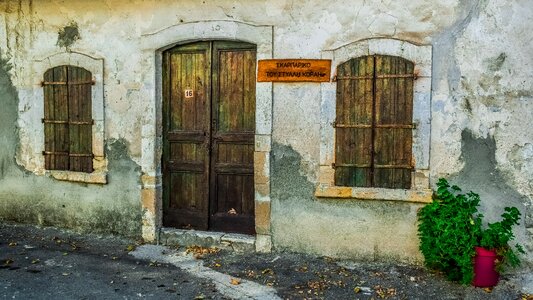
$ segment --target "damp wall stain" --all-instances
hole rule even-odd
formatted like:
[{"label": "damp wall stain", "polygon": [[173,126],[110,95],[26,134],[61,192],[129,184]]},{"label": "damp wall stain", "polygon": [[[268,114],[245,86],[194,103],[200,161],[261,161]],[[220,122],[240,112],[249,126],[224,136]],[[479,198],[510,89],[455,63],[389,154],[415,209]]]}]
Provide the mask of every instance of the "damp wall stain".
[{"label": "damp wall stain", "polygon": [[11,81],[9,72],[10,66],[6,59],[0,59],[0,99],[2,99],[2,110],[0,110],[0,220],[5,220],[68,228],[84,232],[103,233],[110,233],[133,237],[139,237],[141,233],[141,222],[140,185],[139,181],[141,171],[139,166],[129,158],[127,142],[121,139],[107,141],[106,152],[109,162],[108,185],[88,184],[60,181],[44,176],[37,176],[22,169],[15,163],[15,155],[18,144],[17,119],[18,98],[16,90]]},{"label": "damp wall stain", "polygon": [[319,200],[313,196],[315,188],[302,171],[302,156],[289,146],[273,143],[272,156],[271,198],[272,202],[271,224],[274,248],[278,250],[286,250],[311,253],[335,257],[371,260],[398,260],[419,264],[421,258],[418,248],[418,240],[416,226],[416,211],[422,205],[403,203],[395,203],[387,201],[370,201],[335,199]]},{"label": "damp wall stain", "polygon": [[75,22],[71,22],[66,26],[60,30],[59,29],[58,35],[57,46],[62,47],[68,48],[72,45],[79,39],[81,38],[80,35],[79,31],[78,26]]},{"label": "damp wall stain", "polygon": [[480,137],[476,137],[468,130],[463,130],[462,135],[461,160],[465,163],[461,171],[449,177],[450,181],[462,188],[463,192],[473,191],[481,196],[480,209],[484,215],[484,220],[488,222],[500,221],[505,206],[516,206],[521,212],[522,218],[519,226],[515,227],[515,233],[519,242],[527,242],[527,238],[524,223],[527,216],[524,204],[528,202],[527,198],[515,190],[508,184],[508,180],[497,167],[496,157],[495,159],[496,145],[494,138],[490,136],[484,138]]}]

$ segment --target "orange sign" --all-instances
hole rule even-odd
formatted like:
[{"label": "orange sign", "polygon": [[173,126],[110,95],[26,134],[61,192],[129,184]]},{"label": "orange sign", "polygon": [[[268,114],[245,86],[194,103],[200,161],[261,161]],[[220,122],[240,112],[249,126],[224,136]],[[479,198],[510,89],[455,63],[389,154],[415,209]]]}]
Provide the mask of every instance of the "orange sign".
[{"label": "orange sign", "polygon": [[259,60],[257,80],[259,82],[330,82],[331,66],[331,60],[298,59],[270,59],[268,60]]}]

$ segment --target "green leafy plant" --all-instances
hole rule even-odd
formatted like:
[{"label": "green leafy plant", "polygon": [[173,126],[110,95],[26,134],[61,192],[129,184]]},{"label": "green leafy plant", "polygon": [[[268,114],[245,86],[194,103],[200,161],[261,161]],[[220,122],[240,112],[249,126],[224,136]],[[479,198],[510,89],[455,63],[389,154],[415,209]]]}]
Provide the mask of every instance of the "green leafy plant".
[{"label": "green leafy plant", "polygon": [[519,224],[520,214],[519,210],[515,207],[505,207],[505,211],[502,215],[502,220],[498,222],[488,224],[488,228],[482,231],[479,244],[483,248],[495,250],[497,254],[503,258],[502,263],[497,265],[500,270],[506,265],[513,267],[519,266],[520,262],[517,252],[518,253],[526,254],[521,245],[516,244],[514,248],[509,245],[509,242],[515,237],[512,231],[512,227]]},{"label": "green leafy plant", "polygon": [[[518,223],[520,216],[518,209],[514,208],[505,208],[506,212],[502,215],[503,221],[489,224],[486,229],[482,229],[483,215],[478,210],[480,199],[479,195],[473,192],[461,193],[461,189],[457,186],[451,186],[446,179],[440,178],[432,202],[419,210],[418,215],[419,222],[418,233],[420,240],[420,249],[425,259],[426,267],[444,272],[450,280],[457,281],[467,284],[472,282],[474,274],[472,259],[475,255],[475,247],[479,246],[490,249],[496,249],[509,265],[514,266],[519,264],[519,257],[508,244],[513,238],[512,226]],[[518,245],[515,250],[522,253],[522,248]]]}]

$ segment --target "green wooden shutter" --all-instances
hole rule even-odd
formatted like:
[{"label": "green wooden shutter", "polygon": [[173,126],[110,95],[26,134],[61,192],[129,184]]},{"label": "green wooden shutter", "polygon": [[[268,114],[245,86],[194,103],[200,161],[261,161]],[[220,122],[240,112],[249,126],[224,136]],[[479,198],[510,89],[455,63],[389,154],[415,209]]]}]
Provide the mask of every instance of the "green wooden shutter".
[{"label": "green wooden shutter", "polygon": [[412,127],[413,72],[414,64],[400,57],[375,55],[357,58],[348,61],[340,65],[337,70],[337,92],[335,156],[335,185],[342,186],[398,188],[411,188],[412,160]]},{"label": "green wooden shutter", "polygon": [[45,168],[49,170],[66,170],[84,172],[93,172],[92,160],[93,156],[92,151],[92,97],[91,93],[92,77],[90,72],[82,68],[71,66],[59,66],[45,71],[43,84],[44,90],[44,116],[43,120],[45,136]]}]

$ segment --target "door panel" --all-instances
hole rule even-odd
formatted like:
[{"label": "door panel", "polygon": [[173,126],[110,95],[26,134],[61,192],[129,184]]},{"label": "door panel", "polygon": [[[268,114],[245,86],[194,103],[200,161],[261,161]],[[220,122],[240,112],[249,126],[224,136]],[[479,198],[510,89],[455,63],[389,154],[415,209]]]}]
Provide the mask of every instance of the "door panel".
[{"label": "door panel", "polygon": [[[164,226],[208,230],[209,169],[210,107],[210,42],[201,42],[175,48],[164,53],[163,71],[165,75],[163,79],[164,100],[163,115],[164,121],[163,126],[164,144],[162,165],[163,171]],[[186,91],[193,91],[187,95]]]},{"label": "door panel", "polygon": [[211,185],[212,189],[210,207],[211,216],[210,227],[215,230],[249,233],[255,233],[253,205],[254,201],[253,156],[255,124],[255,69],[256,53],[254,45],[244,43],[226,42],[214,42],[213,47],[213,135],[211,173]]},{"label": "door panel", "polygon": [[[256,51],[254,45],[237,42],[200,42],[174,48],[164,53],[163,77],[164,103],[164,128],[163,173],[164,225],[169,226],[255,234],[253,160],[255,125],[255,85]],[[193,98],[185,92],[193,90]]]}]

